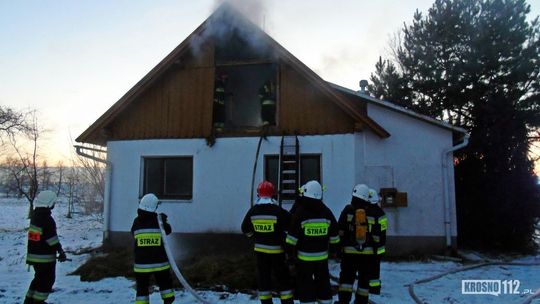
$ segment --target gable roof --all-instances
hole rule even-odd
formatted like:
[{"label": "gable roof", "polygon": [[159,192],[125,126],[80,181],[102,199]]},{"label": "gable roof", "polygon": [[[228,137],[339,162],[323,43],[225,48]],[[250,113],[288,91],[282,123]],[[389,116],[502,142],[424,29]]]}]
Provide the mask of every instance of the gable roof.
[{"label": "gable roof", "polygon": [[441,128],[448,129],[454,132],[465,134],[469,132],[465,129],[431,117],[426,115],[421,114],[405,108],[385,100],[381,100],[371,96],[343,87],[333,83],[328,82],[329,85],[339,91],[359,97],[369,103],[375,104],[389,109],[412,117],[426,122]]},{"label": "gable roof", "polygon": [[342,97],[333,90],[329,84],[289,52],[260,28],[234,9],[231,5],[224,3],[179,45],[160,62],[103,114],[89,127],[80,135],[76,139],[77,142],[85,142],[96,132],[102,131],[113,120],[142,93],[148,88],[175,63],[178,58],[186,52],[189,51],[194,43],[200,43],[199,39],[212,25],[212,23],[216,21],[225,14],[232,14],[242,25],[257,32],[267,45],[281,58],[286,60],[291,66],[315,85],[331,100],[347,114],[382,138],[386,138],[391,135],[373,120],[366,115],[359,111],[357,107],[348,100]]}]

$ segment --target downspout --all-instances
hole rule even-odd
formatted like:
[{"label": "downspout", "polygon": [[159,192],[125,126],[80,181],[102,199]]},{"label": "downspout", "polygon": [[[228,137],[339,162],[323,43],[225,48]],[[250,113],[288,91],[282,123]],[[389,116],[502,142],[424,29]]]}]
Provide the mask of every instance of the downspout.
[{"label": "downspout", "polygon": [[444,216],[445,227],[446,245],[448,249],[452,246],[451,237],[451,215],[450,208],[451,210],[450,201],[449,187],[448,172],[448,156],[452,153],[468,145],[469,140],[470,136],[468,133],[465,133],[460,144],[454,146],[442,152],[443,186],[444,188],[443,193],[444,207],[445,211]]},{"label": "downspout", "polygon": [[110,198],[112,178],[112,163],[111,163],[105,159],[100,158],[90,154],[85,153],[83,150],[88,150],[101,153],[107,153],[107,151],[89,147],[86,147],[78,145],[74,145],[77,154],[83,157],[105,164],[106,166],[105,186],[104,193],[104,221],[103,244],[109,239],[110,221]]}]

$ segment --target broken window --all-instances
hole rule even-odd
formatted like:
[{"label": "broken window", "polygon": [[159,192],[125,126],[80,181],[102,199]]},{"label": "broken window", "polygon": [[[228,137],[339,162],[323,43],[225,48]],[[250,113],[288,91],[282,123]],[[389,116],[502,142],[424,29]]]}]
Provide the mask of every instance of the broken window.
[{"label": "broken window", "polygon": [[172,157],[166,158],[148,157],[143,159],[144,164],[143,183],[141,196],[148,193],[154,193],[159,199],[178,199],[187,200],[192,198],[193,178],[193,157]]},{"label": "broken window", "polygon": [[278,65],[272,62],[268,48],[264,47],[262,43],[256,43],[246,38],[242,38],[247,34],[234,31],[227,39],[219,39],[216,43],[215,56],[216,64],[214,88],[213,119],[215,129],[236,129],[255,128],[268,125],[276,125],[276,112],[278,96]]},{"label": "broken window", "polygon": [[224,66],[216,68],[216,74],[214,100],[214,127],[231,129],[257,127],[276,124],[276,114],[277,88],[276,83],[277,67],[273,64],[250,64],[248,65],[238,65]]}]

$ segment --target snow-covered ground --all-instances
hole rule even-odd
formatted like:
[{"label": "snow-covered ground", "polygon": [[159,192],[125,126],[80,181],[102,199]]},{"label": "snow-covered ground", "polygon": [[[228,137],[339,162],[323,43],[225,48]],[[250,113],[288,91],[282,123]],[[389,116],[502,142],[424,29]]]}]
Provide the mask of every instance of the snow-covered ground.
[{"label": "snow-covered ground", "polygon": [[[493,303],[521,303],[528,295],[523,292],[540,288],[540,266],[489,266],[446,276],[431,282],[414,286],[416,293],[426,303],[476,304]],[[27,288],[33,276],[33,272],[25,266],[26,232],[29,222],[26,218],[27,206],[25,202],[11,199],[0,199],[0,303],[22,303]],[[53,293],[49,298],[50,303],[60,304],[67,303],[71,304],[86,303],[114,304],[133,303],[135,293],[134,282],[124,278],[114,278],[102,280],[98,282],[80,282],[79,277],[67,275],[88,259],[88,255],[68,255],[73,261],[57,264],[57,277]],[[417,280],[463,266],[453,262],[387,262],[382,264],[382,272],[383,288],[382,295],[371,297],[377,303],[413,303],[405,285]],[[70,219],[66,218],[66,205],[61,203],[53,211],[53,216],[56,220],[61,241],[66,251],[75,252],[83,248],[99,246],[101,241],[101,222],[94,217],[76,214]],[[515,295],[502,294],[498,296],[490,295],[462,295],[461,290],[462,280],[472,279],[495,280],[520,280],[519,291],[523,294]],[[250,295],[219,292],[201,291],[202,295],[212,303],[258,303],[257,299]],[[197,303],[192,296],[178,290],[176,303]],[[522,257],[519,261],[540,263],[540,256]],[[330,267],[333,275],[338,277],[340,265],[332,263]],[[162,303],[159,295],[156,291],[151,298],[151,303]],[[539,299],[531,303],[540,303]]]}]

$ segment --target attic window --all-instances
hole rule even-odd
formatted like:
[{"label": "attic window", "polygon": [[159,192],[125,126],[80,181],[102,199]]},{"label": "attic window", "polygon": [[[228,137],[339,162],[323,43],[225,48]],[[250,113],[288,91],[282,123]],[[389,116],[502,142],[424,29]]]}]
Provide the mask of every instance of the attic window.
[{"label": "attic window", "polygon": [[213,108],[214,106],[214,129],[241,129],[253,127],[261,127],[267,125],[276,125],[276,112],[279,95],[278,97],[277,65],[270,63],[257,63],[253,64],[240,64],[222,65],[216,67]]}]

